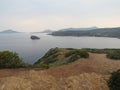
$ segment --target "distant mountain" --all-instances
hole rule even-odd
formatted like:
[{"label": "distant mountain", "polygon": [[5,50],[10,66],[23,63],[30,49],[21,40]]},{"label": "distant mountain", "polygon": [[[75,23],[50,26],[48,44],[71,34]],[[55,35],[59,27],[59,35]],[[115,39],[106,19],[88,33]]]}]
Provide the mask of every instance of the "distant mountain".
[{"label": "distant mountain", "polygon": [[49,29],[45,30],[40,33],[52,33],[53,31]]},{"label": "distant mountain", "polygon": [[49,29],[48,29],[46,30],[45,30],[41,32],[30,32],[33,33],[44,33],[51,34],[53,31]]},{"label": "distant mountain", "polygon": [[10,30],[5,30],[0,32],[1,33],[19,33],[19,32],[9,29]]},{"label": "distant mountain", "polygon": [[95,26],[91,27],[83,28],[69,28],[58,30],[59,31],[83,31],[88,30],[99,29]]},{"label": "distant mountain", "polygon": [[52,35],[57,36],[90,36],[103,37],[111,37],[120,38],[120,27],[115,27],[117,28],[98,28],[90,30],[74,31],[75,30],[67,31],[57,31],[52,33]]}]

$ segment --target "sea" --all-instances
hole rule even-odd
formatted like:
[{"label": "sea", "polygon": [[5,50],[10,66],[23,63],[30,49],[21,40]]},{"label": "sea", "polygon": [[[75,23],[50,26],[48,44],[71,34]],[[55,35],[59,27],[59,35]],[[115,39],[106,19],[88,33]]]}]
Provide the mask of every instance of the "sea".
[{"label": "sea", "polygon": [[[31,64],[35,63],[36,61],[45,55],[45,54],[49,49],[57,47],[62,48],[74,48],[78,49],[85,48],[96,48],[100,49],[109,48],[119,48],[120,50],[120,39],[116,38],[99,37],[83,37],[63,36],[56,36],[48,35],[45,33],[33,33],[35,34],[27,33],[13,33],[9,34],[5,33],[4,34],[0,34],[0,51],[5,51],[7,50],[18,53],[21,59],[25,62]],[[39,37],[41,38],[38,40],[33,40],[29,37],[32,35],[35,35]]]}]

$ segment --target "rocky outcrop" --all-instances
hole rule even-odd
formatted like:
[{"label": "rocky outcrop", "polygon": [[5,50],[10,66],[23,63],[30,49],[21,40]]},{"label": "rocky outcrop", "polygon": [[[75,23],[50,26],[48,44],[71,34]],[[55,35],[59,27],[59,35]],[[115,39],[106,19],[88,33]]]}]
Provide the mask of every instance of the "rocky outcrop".
[{"label": "rocky outcrop", "polygon": [[32,35],[31,38],[32,40],[41,39],[37,36]]}]

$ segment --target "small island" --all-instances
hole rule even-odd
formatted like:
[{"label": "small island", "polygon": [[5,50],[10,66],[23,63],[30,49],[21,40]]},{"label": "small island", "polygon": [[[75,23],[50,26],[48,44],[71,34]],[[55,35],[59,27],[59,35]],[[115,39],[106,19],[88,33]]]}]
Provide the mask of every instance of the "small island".
[{"label": "small island", "polygon": [[33,36],[29,37],[33,40],[36,40],[41,39],[37,36],[31,35]]}]

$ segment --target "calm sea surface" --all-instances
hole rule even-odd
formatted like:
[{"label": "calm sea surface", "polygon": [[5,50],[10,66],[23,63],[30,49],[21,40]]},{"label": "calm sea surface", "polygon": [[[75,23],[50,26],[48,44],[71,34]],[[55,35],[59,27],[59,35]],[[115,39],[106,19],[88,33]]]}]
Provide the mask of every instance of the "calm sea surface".
[{"label": "calm sea surface", "polygon": [[114,38],[95,37],[64,37],[54,36],[43,34],[34,34],[32,35],[36,35],[40,37],[42,39],[38,40],[31,40],[30,38],[31,34],[27,33],[23,33],[19,34],[0,34],[0,51],[7,50],[13,51],[18,53],[22,59],[26,62],[31,64],[38,60],[40,58],[51,48],[59,47],[62,48],[79,48],[77,49],[82,48],[120,48],[120,39]]}]

